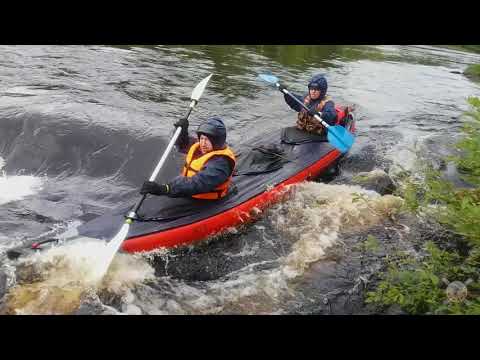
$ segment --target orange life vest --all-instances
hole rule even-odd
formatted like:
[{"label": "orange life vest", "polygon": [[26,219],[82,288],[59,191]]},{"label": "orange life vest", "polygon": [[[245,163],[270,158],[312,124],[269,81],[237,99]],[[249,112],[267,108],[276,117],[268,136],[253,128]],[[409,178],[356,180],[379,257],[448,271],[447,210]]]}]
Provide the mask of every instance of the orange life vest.
[{"label": "orange life vest", "polygon": [[191,146],[187,154],[184,167],[183,166],[182,175],[187,177],[191,177],[197,174],[213,156],[224,156],[228,158],[233,162],[232,173],[226,181],[215,188],[213,192],[192,195],[192,197],[199,199],[205,199],[214,200],[222,198],[227,194],[229,186],[231,182],[234,166],[235,168],[236,159],[232,150],[227,146],[225,149],[212,151],[199,157],[194,159],[195,152],[199,151],[200,143],[198,142]]}]

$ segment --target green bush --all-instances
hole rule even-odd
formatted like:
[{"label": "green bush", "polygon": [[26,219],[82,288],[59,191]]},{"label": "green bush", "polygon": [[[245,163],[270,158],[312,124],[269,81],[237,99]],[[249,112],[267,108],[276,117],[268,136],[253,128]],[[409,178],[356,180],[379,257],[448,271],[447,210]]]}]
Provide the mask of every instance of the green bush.
[{"label": "green bush", "polygon": [[[468,101],[473,109],[467,113],[470,120],[463,129],[464,138],[456,145],[463,155],[448,158],[456,163],[458,168],[463,174],[463,178],[473,186],[469,188],[458,189],[442,178],[441,173],[430,168],[424,169],[424,177],[421,181],[412,177],[406,179],[402,194],[405,200],[405,207],[418,215],[431,217],[448,230],[458,235],[459,245],[464,240],[468,242],[467,253],[442,250],[431,241],[425,244],[426,255],[420,260],[406,255],[388,261],[387,271],[380,275],[380,281],[375,290],[367,293],[366,302],[382,307],[397,304],[405,311],[412,314],[480,314],[480,284],[479,280],[480,264],[480,99],[471,97]],[[446,287],[452,281],[459,281],[467,286],[469,296],[463,301],[455,301],[447,298]]]},{"label": "green bush", "polygon": [[472,119],[464,126],[463,131],[466,136],[457,144],[458,148],[463,151],[463,155],[460,157],[452,157],[459,168],[465,175],[465,180],[480,187],[480,99],[478,98],[472,97],[467,100],[472,108],[473,109],[465,114]]},{"label": "green bush", "polygon": [[442,45],[449,48],[460,50],[463,51],[467,51],[471,52],[480,53],[480,45]]},{"label": "green bush", "polygon": [[[468,258],[464,259],[459,254],[439,249],[433,242],[427,242],[425,247],[427,254],[422,260],[417,260],[408,255],[389,261],[388,270],[380,275],[381,279],[374,291],[367,293],[366,303],[373,303],[382,307],[394,305],[399,305],[402,309],[411,314],[480,314],[480,283],[473,278],[477,276],[480,256],[476,255],[474,259]],[[465,301],[459,302],[448,299],[446,291],[448,284],[453,281],[460,281],[468,284],[469,293]]]},{"label": "green bush", "polygon": [[471,66],[470,64],[464,72],[465,75],[471,77],[476,78],[480,78],[480,64],[472,64]]},{"label": "green bush", "polygon": [[426,244],[429,255],[428,261],[420,262],[408,256],[389,261],[388,270],[386,273],[381,275],[381,280],[375,292],[368,293],[366,303],[375,303],[383,305],[392,305],[396,304],[409,313],[414,314],[422,314],[434,312],[446,299],[446,295],[440,286],[441,276],[446,276],[447,268],[446,264],[450,264],[454,256],[438,249],[433,243],[430,242]]}]

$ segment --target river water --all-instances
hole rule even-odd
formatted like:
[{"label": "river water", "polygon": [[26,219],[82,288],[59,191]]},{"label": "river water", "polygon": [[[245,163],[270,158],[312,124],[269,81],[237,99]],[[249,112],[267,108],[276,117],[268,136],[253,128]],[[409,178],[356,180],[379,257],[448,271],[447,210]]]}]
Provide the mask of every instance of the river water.
[{"label": "river water", "polygon": [[[194,247],[136,255],[119,254],[102,284],[88,283],[87,278],[96,244],[72,245],[15,262],[6,259],[4,251],[31,239],[71,229],[94,216],[136,200],[141,183],[149,176],[171,136],[174,122],[186,113],[192,88],[210,73],[214,74],[190,120],[193,126],[207,116],[218,115],[224,118],[228,129],[228,141],[231,146],[262,132],[294,124],[295,116],[278,93],[256,80],[258,73],[268,72],[277,75],[292,91],[303,92],[310,77],[317,73],[327,74],[330,95],[338,103],[356,106],[358,137],[341,171],[344,177],[379,168],[393,175],[403,169],[414,170],[418,156],[434,160],[449,152],[449,145],[457,138],[468,96],[480,96],[480,87],[460,73],[471,63],[480,63],[480,55],[430,46],[197,46],[0,46],[0,263],[7,276],[3,312],[22,314],[101,313],[124,314],[277,314],[300,313],[363,313],[362,307],[351,306],[352,300],[364,267],[351,259],[349,240],[376,226],[385,229],[382,216],[370,209],[398,208],[400,200],[351,185],[310,182],[299,186],[291,200],[273,207],[255,224],[235,230],[231,234]],[[167,180],[178,173],[183,156],[173,153],[157,180]],[[350,300],[329,307],[329,295],[347,293]],[[369,203],[351,201],[359,192],[369,199]]]}]

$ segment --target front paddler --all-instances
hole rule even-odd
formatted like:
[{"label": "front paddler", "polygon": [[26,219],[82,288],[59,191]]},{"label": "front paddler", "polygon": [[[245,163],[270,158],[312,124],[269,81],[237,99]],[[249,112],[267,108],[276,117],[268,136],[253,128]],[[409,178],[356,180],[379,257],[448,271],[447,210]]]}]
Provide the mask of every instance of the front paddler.
[{"label": "front paddler", "polygon": [[189,123],[187,119],[180,119],[174,126],[183,128],[176,144],[178,150],[186,155],[185,162],[181,175],[176,177],[168,183],[160,184],[154,182],[146,181],[141,188],[140,194],[165,195],[171,197],[191,197],[206,200],[217,200],[226,196],[228,192],[236,162],[235,154],[226,143],[227,134],[225,125],[222,119],[218,117],[210,117],[199,125],[195,136],[190,136],[188,132]]}]

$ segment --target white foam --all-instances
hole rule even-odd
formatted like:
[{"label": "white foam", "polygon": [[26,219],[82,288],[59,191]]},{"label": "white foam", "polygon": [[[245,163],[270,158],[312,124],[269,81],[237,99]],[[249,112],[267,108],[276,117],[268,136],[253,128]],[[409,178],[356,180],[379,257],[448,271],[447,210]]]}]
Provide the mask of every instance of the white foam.
[{"label": "white foam", "polygon": [[[88,291],[98,292],[103,291],[116,294],[121,296],[137,285],[146,280],[154,278],[154,270],[142,257],[119,253],[114,259],[105,276],[99,277],[99,268],[104,269],[104,259],[105,243],[97,240],[79,239],[72,243],[51,248],[44,252],[36,253],[20,261],[17,267],[23,269],[35,278],[41,277],[34,282],[17,285],[10,290],[7,305],[10,310],[18,314],[59,314],[72,312],[78,308],[83,294]],[[128,313],[139,313],[133,306],[129,308]]]},{"label": "white foam", "polygon": [[169,293],[157,293],[149,295],[149,301],[136,300],[135,304],[148,314],[223,313],[253,314],[266,313],[270,314],[279,312],[286,296],[294,295],[295,280],[301,277],[309,268],[312,263],[322,260],[325,256],[327,249],[338,242],[342,233],[353,231],[373,225],[384,219],[390,210],[398,209],[402,202],[400,198],[388,195],[382,196],[373,191],[365,190],[358,186],[335,185],[307,182],[296,186],[293,197],[287,201],[274,207],[270,212],[269,220],[279,236],[292,244],[287,254],[275,260],[251,264],[220,279],[198,285],[167,278],[163,280]]},{"label": "white foam", "polygon": [[[398,208],[401,204],[401,199],[391,196],[381,196],[376,192],[365,190],[357,186],[336,185],[308,182],[296,185],[294,196],[288,201],[277,205],[270,219],[280,235],[293,242],[290,252],[277,260],[279,264],[275,268],[261,271],[252,271],[253,264],[221,280],[209,284],[205,296],[211,299],[198,300],[195,305],[205,304],[210,306],[214,304],[223,311],[238,311],[240,303],[242,313],[275,312],[281,297],[292,293],[292,280],[299,277],[307,271],[310,264],[323,259],[327,249],[337,242],[341,233],[372,225],[385,218],[388,209]],[[358,195],[363,198],[357,201]]]},{"label": "white foam", "polygon": [[[148,263],[149,253],[130,255],[120,253],[116,255],[105,277],[99,282],[97,268],[103,266],[105,243],[85,239],[35,255],[29,261],[35,264],[42,277],[42,281],[21,286],[13,295],[12,304],[19,313],[62,313],[74,311],[82,292],[88,289],[116,294],[123,298],[122,312],[128,314],[188,314],[231,313],[254,314],[279,312],[286,296],[294,295],[295,280],[307,272],[311,264],[323,259],[328,248],[337,243],[342,233],[353,231],[372,225],[385,218],[389,211],[399,207],[401,199],[389,195],[383,196],[356,186],[303,183],[295,186],[291,199],[272,208],[268,216],[269,221],[282,241],[292,242],[288,252],[279,258],[248,265],[217,280],[191,284],[167,277],[155,279],[154,270]],[[156,287],[150,287],[144,280],[154,280],[158,283]],[[256,251],[253,247],[244,250],[244,254]],[[164,250],[152,252],[158,255],[167,255]],[[65,305],[62,299],[69,300]],[[165,289],[159,291],[158,285]]]},{"label": "white foam", "polygon": [[31,176],[22,176],[18,175],[14,176],[7,176],[3,170],[2,170],[5,164],[4,159],[0,157],[0,205],[13,201],[20,200],[28,196],[32,195],[36,193],[41,189],[42,183],[42,179],[37,177]]}]

